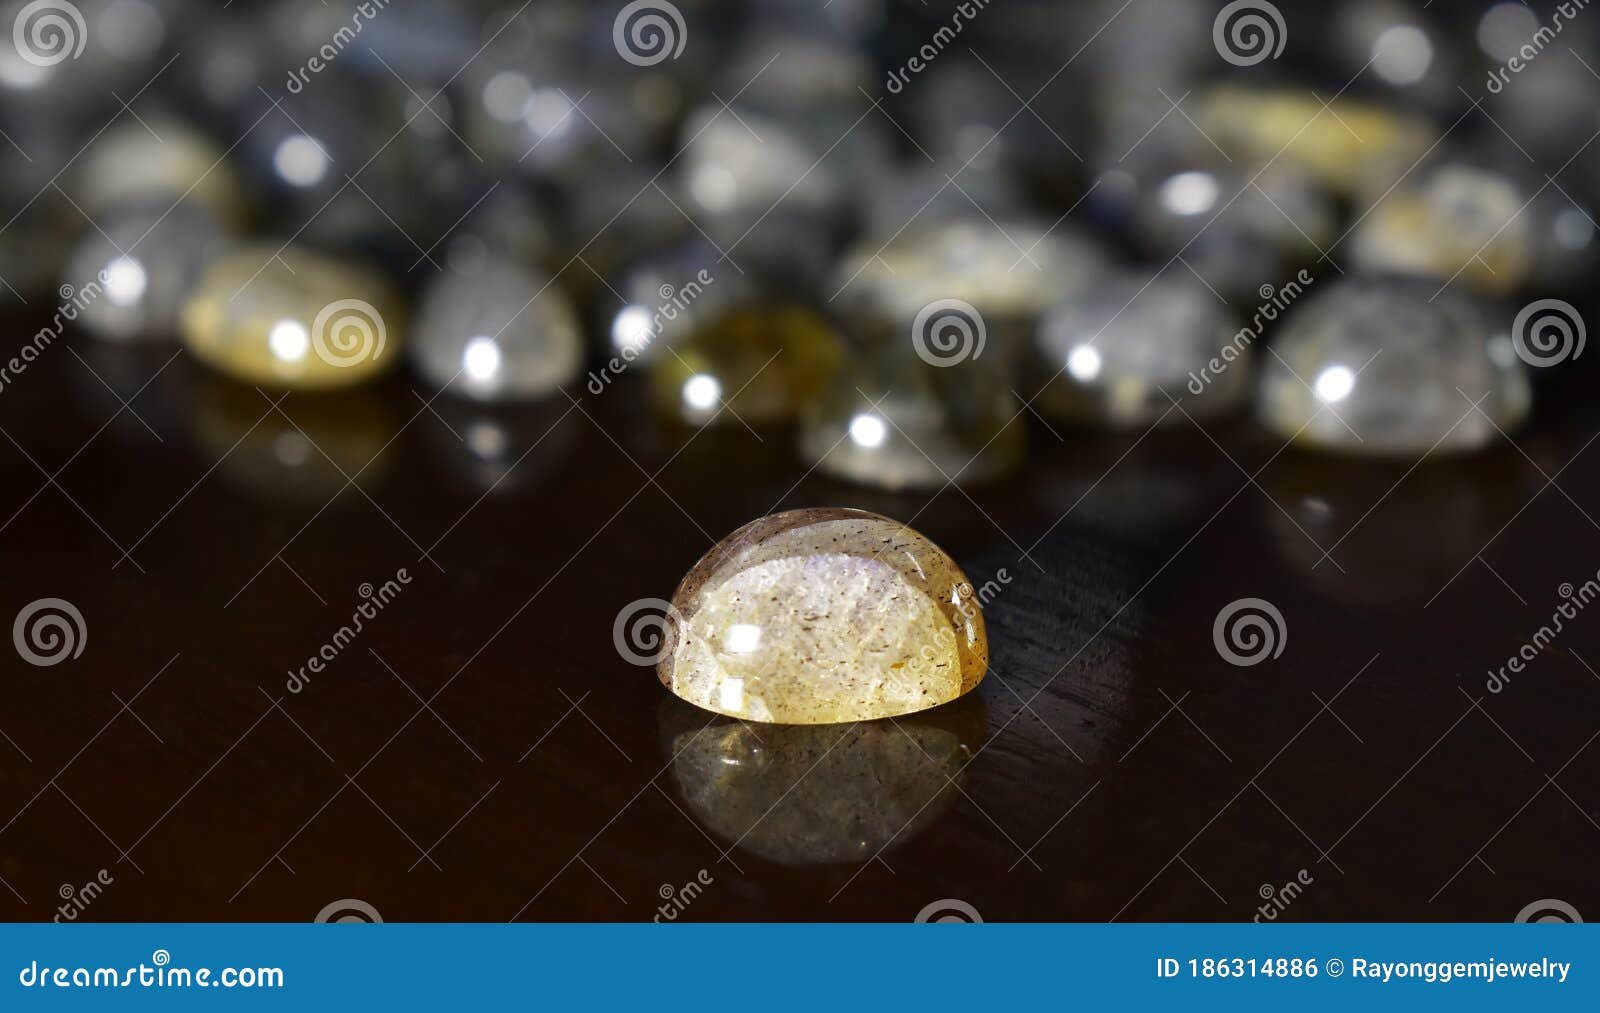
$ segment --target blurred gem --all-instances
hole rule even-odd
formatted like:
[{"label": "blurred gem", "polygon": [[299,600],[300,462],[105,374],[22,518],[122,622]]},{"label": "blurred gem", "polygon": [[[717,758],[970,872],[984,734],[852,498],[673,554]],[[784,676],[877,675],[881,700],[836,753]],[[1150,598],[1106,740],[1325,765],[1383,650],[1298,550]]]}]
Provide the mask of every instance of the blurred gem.
[{"label": "blurred gem", "polygon": [[842,342],[832,326],[816,311],[773,295],[740,303],[704,320],[696,312],[694,329],[653,357],[649,370],[657,408],[666,415],[696,427],[710,423],[725,426],[773,424],[792,420],[800,407],[811,400],[843,356]]},{"label": "blurred gem", "polygon": [[1405,184],[1384,196],[1356,227],[1351,239],[1351,258],[1362,269],[1442,277],[1486,292],[1507,294],[1534,282],[1557,289],[1577,284],[1592,272],[1600,245],[1588,209],[1573,202],[1534,173],[1492,168],[1472,160],[1446,159],[1413,174]]},{"label": "blurred gem", "polygon": [[239,248],[210,264],[182,312],[183,341],[201,361],[241,381],[304,390],[349,386],[370,379],[394,363],[406,331],[399,298],[383,278],[364,267],[284,244],[280,247],[262,243]]},{"label": "blurred gem", "polygon": [[1232,161],[1244,164],[1284,163],[1307,170],[1331,189],[1346,194],[1365,186],[1380,190],[1401,176],[1434,145],[1438,133],[1426,119],[1353,99],[1334,97],[1326,104],[1310,91],[1249,89],[1224,84],[1196,97],[1194,118],[1199,127]]},{"label": "blurred gem", "polygon": [[1258,406],[1262,421],[1277,434],[1307,447],[1361,455],[1410,457],[1477,450],[1516,428],[1529,413],[1531,393],[1524,367],[1516,357],[1507,323],[1476,302],[1434,280],[1368,277],[1337,280],[1296,308],[1273,339],[1274,356],[1264,364]]},{"label": "blurred gem", "polygon": [[918,712],[952,700],[974,688],[986,672],[989,651],[981,612],[970,582],[949,556],[923,535],[894,520],[858,510],[819,508],[782,512],[750,522],[713,547],[689,572],[673,597],[671,650],[661,658],[657,674],[672,692],[698,707],[750,720],[788,724],[820,724],[866,720]]},{"label": "blurred gem", "polygon": [[1026,426],[999,357],[971,359],[945,366],[930,365],[912,351],[908,323],[890,336],[874,336],[843,359],[818,396],[804,407],[799,435],[801,457],[824,473],[850,481],[891,490],[966,485],[991,480],[1014,470],[1021,462]]},{"label": "blurred gem", "polygon": [[200,205],[220,222],[231,224],[242,221],[245,211],[240,185],[225,155],[206,136],[179,120],[150,114],[143,123],[135,120],[122,121],[91,140],[73,170],[72,197],[91,217],[125,204],[161,205],[158,211],[182,202]]},{"label": "blurred gem", "polygon": [[509,261],[497,259],[470,273],[442,272],[423,292],[409,349],[410,360],[423,378],[456,394],[487,401],[530,399],[549,394],[578,375],[583,356],[582,334],[575,309],[553,281]]},{"label": "blurred gem", "polygon": [[[1164,275],[1151,279],[1139,272],[1123,271],[1052,309],[1039,324],[1035,347],[1039,374],[1049,379],[1035,404],[1044,412],[1073,420],[1122,427],[1143,427],[1160,420],[1169,425],[1186,424],[1185,412],[1196,419],[1212,417],[1239,405],[1250,386],[1253,352],[1250,340],[1237,341],[1237,326],[1226,306],[1193,279]],[[1224,363],[1223,348],[1230,349]]]},{"label": "blurred gem", "polygon": [[92,283],[103,287],[103,297],[87,301],[80,318],[82,325],[97,336],[118,341],[156,339],[177,341],[180,312],[205,266],[219,255],[224,239],[213,217],[201,207],[182,204],[172,208],[164,206],[143,209],[127,208],[104,220],[100,229],[86,233],[74,250],[63,273],[62,282],[81,290]]},{"label": "blurred gem", "polygon": [[1027,340],[1039,315],[1054,304],[1090,286],[1105,267],[1106,257],[1097,243],[1065,225],[1012,220],[993,223],[969,218],[905,229],[895,236],[866,238],[844,254],[824,294],[847,317],[914,319],[926,306],[944,300],[960,301],[976,309],[987,332],[998,336],[1003,359]]}]

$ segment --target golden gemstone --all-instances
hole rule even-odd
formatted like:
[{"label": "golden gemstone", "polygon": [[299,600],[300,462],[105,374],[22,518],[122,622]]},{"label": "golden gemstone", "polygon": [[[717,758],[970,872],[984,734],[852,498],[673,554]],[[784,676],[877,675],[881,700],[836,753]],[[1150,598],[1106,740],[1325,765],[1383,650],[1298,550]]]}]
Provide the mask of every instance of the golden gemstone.
[{"label": "golden gemstone", "polygon": [[967,577],[945,552],[917,531],[888,518],[855,509],[813,508],[776,513],[747,524],[713,547],[684,578],[672,600],[673,644],[657,668],[661,681],[679,697],[707,710],[751,720],[791,724],[814,724],[870,720],[921,711],[955,699],[975,687],[987,671],[988,645],[980,609]]},{"label": "golden gemstone", "polygon": [[1381,193],[1389,183],[1401,178],[1434,145],[1438,132],[1423,118],[1348,98],[1337,97],[1326,103],[1309,91],[1293,89],[1257,89],[1224,84],[1199,97],[1196,121],[1207,137],[1235,162],[1266,164],[1280,162],[1305,169],[1330,188],[1345,194],[1370,189]]},{"label": "golden gemstone", "polygon": [[219,259],[206,271],[183,311],[181,323],[185,344],[200,359],[223,373],[248,383],[312,390],[350,386],[375,376],[397,360],[404,323],[399,297],[384,279],[366,268],[297,248],[261,244],[243,247]]},{"label": "golden gemstone", "polygon": [[714,423],[726,426],[776,424],[792,420],[798,408],[813,397],[843,355],[843,343],[834,328],[818,313],[801,306],[776,302],[769,305],[752,303],[735,306],[693,331],[651,363],[651,379],[656,405],[663,414],[695,427]]}]

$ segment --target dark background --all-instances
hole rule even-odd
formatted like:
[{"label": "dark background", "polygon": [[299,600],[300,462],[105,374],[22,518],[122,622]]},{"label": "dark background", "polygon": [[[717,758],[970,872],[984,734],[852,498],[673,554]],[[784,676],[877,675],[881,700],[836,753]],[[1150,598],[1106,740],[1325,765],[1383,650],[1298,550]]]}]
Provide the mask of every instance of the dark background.
[{"label": "dark background", "polygon": [[[389,920],[633,920],[653,918],[665,887],[711,878],[683,920],[910,919],[931,902],[959,898],[990,920],[1241,920],[1303,869],[1311,882],[1282,920],[1507,920],[1543,897],[1599,912],[1600,646],[1587,613],[1499,695],[1484,680],[1551,618],[1562,582],[1582,583],[1600,571],[1600,483],[1592,358],[1540,375],[1531,424],[1477,455],[1421,464],[1339,460],[1285,448],[1246,419],[1115,436],[1029,419],[1030,456],[1020,473],[988,486],[891,496],[808,473],[786,428],[680,430],[652,418],[640,376],[521,409],[470,407],[399,373],[358,392],[273,399],[214,377],[174,347],[119,350],[73,333],[0,395],[2,615],[48,595],[72,600],[88,626],[83,656],[47,669],[0,657],[0,918],[50,919],[61,889],[107,871],[114,881],[81,917],[96,920],[308,920],[340,898],[363,899]],[[948,550],[978,585],[1004,571],[1011,581],[987,608],[992,672],[971,697],[938,711],[856,731],[733,726],[674,701],[649,670],[622,661],[610,639],[618,610],[640,597],[664,597],[712,542],[757,515],[812,505],[858,506],[907,521]],[[1283,612],[1288,636],[1281,658],[1246,669],[1221,660],[1210,637],[1218,610],[1241,596],[1267,598]],[[295,696],[284,679],[348,620],[362,582],[383,583],[404,566],[413,581],[328,670]],[[45,323],[48,297],[6,315],[17,344]],[[494,461],[473,454],[467,437],[499,429],[509,450]],[[682,734],[711,736],[674,760]]]}]

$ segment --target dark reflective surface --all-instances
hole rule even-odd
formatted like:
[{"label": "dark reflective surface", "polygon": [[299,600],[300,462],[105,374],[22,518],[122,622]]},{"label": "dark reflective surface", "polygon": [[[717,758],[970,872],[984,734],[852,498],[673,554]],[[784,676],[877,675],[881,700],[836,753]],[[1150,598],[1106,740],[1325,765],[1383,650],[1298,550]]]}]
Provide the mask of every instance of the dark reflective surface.
[{"label": "dark reflective surface", "polygon": [[[863,491],[802,471],[786,430],[687,432],[651,424],[639,376],[514,416],[440,400],[402,375],[333,402],[298,394],[273,402],[154,349],[122,354],[66,338],[0,394],[5,617],[45,595],[72,600],[89,630],[80,659],[37,669],[5,650],[0,732],[0,916],[51,918],[59,885],[112,874],[94,919],[308,919],[333,899],[358,896],[391,920],[651,919],[666,887],[709,878],[678,919],[909,919],[931,901],[956,897],[997,919],[1250,919],[1268,886],[1307,870],[1314,882],[1281,919],[1506,919],[1542,896],[1600,910],[1592,864],[1600,803],[1600,653],[1594,617],[1582,614],[1497,695],[1484,681],[1551,619],[1562,582],[1582,583],[1600,569],[1600,490],[1587,359],[1546,389],[1532,428],[1484,455],[1410,468],[1336,462],[1285,449],[1243,420],[1116,437],[1032,425],[1030,462],[1018,477],[933,497]],[[668,698],[652,671],[623,662],[610,639],[617,611],[637,598],[665,596],[713,540],[770,510],[823,504],[861,507],[905,519],[947,549],[987,595],[993,669],[974,697],[927,715],[852,729],[779,729],[711,719]],[[1280,658],[1242,669],[1219,658],[1211,633],[1218,611],[1244,596],[1272,601],[1288,629]],[[410,581],[295,695],[285,685],[402,567]]]}]

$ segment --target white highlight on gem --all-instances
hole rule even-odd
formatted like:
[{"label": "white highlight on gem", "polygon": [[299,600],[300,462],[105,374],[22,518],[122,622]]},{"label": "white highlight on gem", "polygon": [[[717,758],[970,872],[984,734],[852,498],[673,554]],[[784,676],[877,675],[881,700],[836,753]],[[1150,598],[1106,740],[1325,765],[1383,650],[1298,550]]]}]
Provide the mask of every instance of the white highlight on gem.
[{"label": "white highlight on gem", "polygon": [[706,410],[715,406],[720,402],[722,391],[721,384],[713,377],[703,374],[695,374],[685,381],[682,390],[683,399],[692,408]]},{"label": "white highlight on gem", "polygon": [[643,349],[651,339],[650,313],[642,305],[630,304],[622,309],[613,320],[611,335],[613,345],[620,350],[631,350],[636,352]]},{"label": "white highlight on gem", "polygon": [[491,380],[496,376],[500,369],[502,361],[501,349],[493,338],[485,336],[476,336],[466,343],[463,353],[463,369],[469,379],[480,382]]},{"label": "white highlight on gem", "polygon": [[295,186],[306,187],[314,186],[324,178],[331,163],[328,154],[316,140],[304,134],[294,134],[281,141],[273,156],[274,169],[285,181]]},{"label": "white highlight on gem", "polygon": [[1353,390],[1355,383],[1355,373],[1345,366],[1331,366],[1321,372],[1314,382],[1314,392],[1321,401],[1331,404],[1344,400]]},{"label": "white highlight on gem", "polygon": [[138,260],[125,255],[116,257],[105,268],[105,291],[110,301],[119,306],[131,306],[136,304],[146,291],[148,280],[146,272]]},{"label": "white highlight on gem", "polygon": [[278,359],[288,362],[297,362],[304,358],[310,346],[310,335],[305,325],[295,319],[282,319],[270,329],[268,341],[270,350]]},{"label": "white highlight on gem", "polygon": [[1067,369],[1074,378],[1086,382],[1094,380],[1098,375],[1102,367],[1102,357],[1099,351],[1089,344],[1082,344],[1073,348],[1067,358]]},{"label": "white highlight on gem", "polygon": [[887,428],[883,419],[874,414],[862,413],[854,416],[849,425],[849,434],[853,442],[864,448],[876,448],[883,444],[887,435]]},{"label": "white highlight on gem", "polygon": [[755,651],[761,642],[761,629],[758,625],[741,623],[731,625],[728,629],[724,638],[724,645],[726,652],[734,654],[749,654]]},{"label": "white highlight on gem", "polygon": [[744,680],[736,678],[725,678],[719,686],[719,703],[723,711],[734,713],[742,713],[744,709],[744,697],[743,684]]},{"label": "white highlight on gem", "polygon": [[1164,207],[1177,214],[1184,215],[1199,214],[1209,210],[1214,206],[1220,193],[1220,187],[1215,177],[1209,173],[1197,171],[1178,173],[1164,182],[1160,190],[1160,199]]}]

